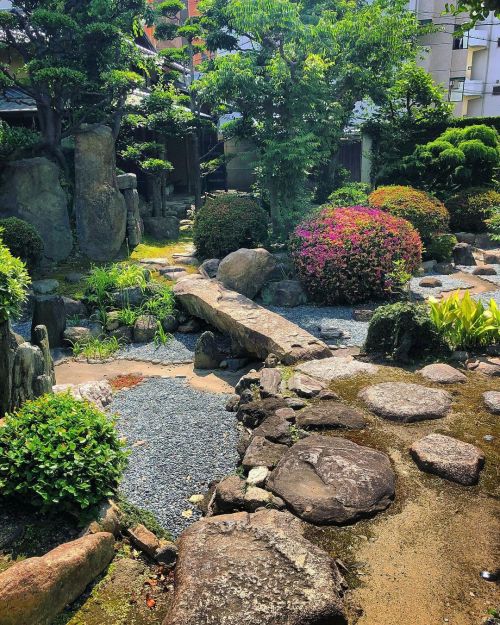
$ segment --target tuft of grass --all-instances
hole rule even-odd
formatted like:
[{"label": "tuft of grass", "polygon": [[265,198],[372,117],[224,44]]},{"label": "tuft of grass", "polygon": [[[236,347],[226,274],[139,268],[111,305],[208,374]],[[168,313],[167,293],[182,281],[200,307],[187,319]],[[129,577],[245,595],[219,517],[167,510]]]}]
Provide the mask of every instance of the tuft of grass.
[{"label": "tuft of grass", "polygon": [[128,306],[127,307],[120,309],[118,313],[117,317],[120,323],[121,324],[129,326],[133,325],[141,313],[141,311],[137,309],[133,309]]},{"label": "tuft of grass", "polygon": [[93,337],[85,340],[77,341],[73,344],[73,354],[75,357],[82,356],[88,359],[94,359],[103,360],[108,358],[114,354],[120,348],[120,344],[117,338],[113,336],[101,338]]}]

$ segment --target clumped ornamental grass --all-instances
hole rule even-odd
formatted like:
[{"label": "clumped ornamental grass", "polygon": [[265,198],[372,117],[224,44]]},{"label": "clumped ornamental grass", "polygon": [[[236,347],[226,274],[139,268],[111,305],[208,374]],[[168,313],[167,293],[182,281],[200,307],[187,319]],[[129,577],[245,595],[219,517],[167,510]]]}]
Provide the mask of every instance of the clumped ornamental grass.
[{"label": "clumped ornamental grass", "polygon": [[85,510],[115,493],[126,464],[126,453],[115,429],[113,421],[89,402],[76,400],[69,393],[59,394],[48,394],[28,402],[12,415],[7,415],[4,426],[0,428],[0,492],[2,496],[18,498],[44,510],[63,510],[72,511]]},{"label": "clumped ornamental grass", "polygon": [[143,268],[138,265],[125,263],[116,263],[111,265],[101,267],[97,266],[93,266],[86,280],[86,296],[89,301],[101,306],[109,302],[111,293],[130,287],[136,286],[142,288],[146,287],[147,282]]},{"label": "clumped ornamental grass", "polygon": [[291,251],[300,279],[312,297],[318,302],[332,304],[344,302],[353,303],[388,297],[392,294],[394,286],[394,268],[404,263],[405,272],[412,273],[420,266],[422,244],[419,235],[409,222],[379,210],[359,206],[343,208],[327,207],[296,228],[291,240]]},{"label": "clumped ornamental grass", "polygon": [[82,339],[73,343],[72,348],[74,357],[82,356],[88,359],[103,360],[109,358],[120,349],[120,343],[114,335],[109,337],[91,337],[86,339]]}]

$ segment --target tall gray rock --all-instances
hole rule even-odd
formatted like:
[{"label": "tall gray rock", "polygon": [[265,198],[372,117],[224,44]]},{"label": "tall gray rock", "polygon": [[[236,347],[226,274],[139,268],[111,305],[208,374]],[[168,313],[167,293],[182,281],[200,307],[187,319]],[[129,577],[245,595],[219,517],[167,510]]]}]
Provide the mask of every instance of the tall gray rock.
[{"label": "tall gray rock", "polygon": [[8,163],[4,169],[0,183],[0,218],[13,216],[26,221],[33,225],[40,235],[44,243],[44,258],[53,261],[59,261],[65,259],[72,251],[73,241],[68,212],[68,198],[60,183],[61,171],[56,164],[43,157],[24,159]]},{"label": "tall gray rock", "polygon": [[115,145],[111,129],[101,125],[84,126],[75,137],[75,192],[74,207],[76,218],[78,242],[83,253],[93,260],[107,261],[115,258],[125,238],[127,222],[127,211],[125,199],[118,189],[115,159]]},{"label": "tall gray rock", "polygon": [[139,209],[139,195],[137,189],[137,178],[135,174],[131,173],[121,175],[117,176],[118,186],[124,197],[127,211],[127,220],[126,235],[128,242],[129,248],[134,248],[142,241],[142,233],[143,227]]}]

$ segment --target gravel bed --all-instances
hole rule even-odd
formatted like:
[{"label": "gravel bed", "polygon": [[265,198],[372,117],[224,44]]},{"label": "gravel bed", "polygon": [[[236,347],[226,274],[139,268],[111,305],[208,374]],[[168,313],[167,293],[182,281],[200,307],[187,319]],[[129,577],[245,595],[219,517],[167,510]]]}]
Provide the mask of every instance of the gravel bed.
[{"label": "gravel bed", "polygon": [[[500,286],[500,264],[490,265],[496,269],[497,275],[482,275],[476,276],[483,280],[491,283],[495,285]],[[473,266],[460,266],[459,269],[464,272],[472,274],[472,271],[476,268]]]},{"label": "gravel bed", "polygon": [[154,342],[126,345],[116,352],[115,357],[118,359],[122,359],[142,361],[153,361],[163,365],[188,363],[193,361],[195,345],[201,333],[185,334],[177,333],[164,345],[156,346]]},{"label": "gravel bed", "polygon": [[[182,378],[153,378],[127,390],[118,392],[106,410],[118,414],[117,428],[121,436],[125,436],[131,451],[128,465],[121,484],[121,490],[132,503],[153,513],[162,525],[175,536],[201,516],[199,509],[188,502],[189,497],[207,490],[209,483],[234,472],[238,461],[236,449],[238,435],[234,413],[225,411],[225,404],[229,396],[225,394],[213,394],[192,389]],[[192,510],[190,518],[183,517],[182,512]]]},{"label": "gravel bed", "polygon": [[492,298],[497,304],[500,308],[500,290],[495,290],[493,291],[489,291],[478,295],[474,295],[475,299],[480,300],[487,306]]},{"label": "gravel bed", "polygon": [[374,305],[359,305],[355,307],[345,306],[337,306],[323,307],[308,305],[304,305],[291,308],[285,307],[267,306],[268,309],[282,316],[310,333],[314,336],[320,338],[319,329],[322,322],[330,321],[335,323],[338,328],[350,335],[349,339],[343,338],[339,340],[330,340],[324,341],[330,344],[340,344],[352,346],[361,346],[365,341],[368,329],[368,322],[355,321],[352,317],[353,310],[356,308],[374,308]]},{"label": "gravel bed", "polygon": [[419,283],[423,278],[423,276],[412,278],[410,282],[410,291],[419,299],[423,299],[429,296],[436,296],[444,292],[452,291],[458,289],[468,289],[472,287],[462,280],[452,277],[454,276],[439,274],[430,274],[424,277],[429,277],[436,278],[442,282],[442,286],[430,288],[426,287],[420,287]]}]

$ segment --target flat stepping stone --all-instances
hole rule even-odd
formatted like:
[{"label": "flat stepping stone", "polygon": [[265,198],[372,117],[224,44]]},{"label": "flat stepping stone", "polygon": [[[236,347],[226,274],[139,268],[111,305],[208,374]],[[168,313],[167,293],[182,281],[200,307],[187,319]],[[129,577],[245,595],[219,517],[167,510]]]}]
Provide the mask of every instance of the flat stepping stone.
[{"label": "flat stepping stone", "polygon": [[437,383],[446,384],[463,383],[467,381],[467,377],[461,372],[448,364],[442,363],[434,363],[426,366],[419,371],[421,375],[429,380]]},{"label": "flat stepping stone", "polygon": [[296,443],[287,450],[268,480],[267,488],[283,499],[299,518],[314,524],[343,524],[371,515],[388,507],[393,499],[395,491],[395,477],[388,456],[371,448],[362,446],[343,438],[316,435],[312,435]]},{"label": "flat stepping stone", "polygon": [[342,600],[341,577],[334,561],[325,551],[304,538],[302,524],[289,513],[272,510],[262,510],[252,514],[244,512],[204,518],[191,526],[180,536],[173,601],[163,625],[200,625],[208,623],[230,625],[275,625],[279,624],[302,625],[317,623],[346,623]]},{"label": "flat stepping stone", "polygon": [[356,360],[351,357],[331,357],[320,360],[310,361],[302,364],[297,367],[298,370],[317,379],[327,382],[338,379],[359,375],[373,374],[377,372],[378,367],[372,364]]},{"label": "flat stepping stone", "polygon": [[500,392],[496,391],[488,391],[483,394],[483,398],[486,408],[491,412],[495,414],[500,414]]},{"label": "flat stepping stone", "polygon": [[476,267],[472,270],[472,274],[482,276],[480,275],[486,276],[497,275],[497,272],[495,268],[491,265],[481,265]]},{"label": "flat stepping stone", "polygon": [[317,396],[322,390],[326,388],[325,384],[303,373],[295,372],[288,381],[288,389],[301,397],[310,398]]},{"label": "flat stepping stone", "polygon": [[361,429],[365,427],[366,423],[362,412],[356,408],[336,401],[326,400],[318,404],[306,408],[296,415],[296,422],[299,427],[304,428],[312,427],[334,429]]},{"label": "flat stepping stone", "polygon": [[433,277],[425,277],[419,282],[419,286],[426,288],[433,288],[442,287],[442,281],[437,278]]},{"label": "flat stepping stone", "polygon": [[156,257],[151,258],[144,258],[139,260],[139,263],[150,265],[169,265],[170,261],[165,257]]},{"label": "flat stepping stone", "polygon": [[415,442],[410,449],[410,453],[419,468],[423,471],[437,475],[445,479],[469,486],[478,482],[480,472],[484,464],[484,454],[480,449],[471,444],[440,434],[431,434]]},{"label": "flat stepping stone", "polygon": [[452,403],[452,396],[448,392],[438,389],[434,389],[412,383],[396,382],[386,382],[367,387],[358,394],[372,412],[384,418],[402,423],[407,423],[429,419],[443,418],[449,411]]}]

